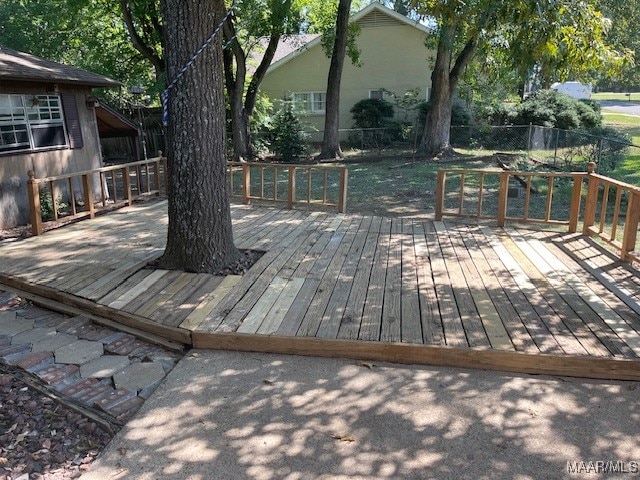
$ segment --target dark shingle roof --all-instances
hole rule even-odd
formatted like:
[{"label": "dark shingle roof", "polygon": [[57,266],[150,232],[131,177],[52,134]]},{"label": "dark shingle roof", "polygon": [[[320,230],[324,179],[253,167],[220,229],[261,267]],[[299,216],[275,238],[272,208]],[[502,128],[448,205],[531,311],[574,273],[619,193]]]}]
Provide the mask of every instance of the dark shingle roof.
[{"label": "dark shingle roof", "polygon": [[58,63],[28,54],[3,47],[0,47],[0,80],[35,81],[53,83],[61,83],[82,85],[94,87],[119,87],[120,83],[107,77],[83,70],[79,68]]}]

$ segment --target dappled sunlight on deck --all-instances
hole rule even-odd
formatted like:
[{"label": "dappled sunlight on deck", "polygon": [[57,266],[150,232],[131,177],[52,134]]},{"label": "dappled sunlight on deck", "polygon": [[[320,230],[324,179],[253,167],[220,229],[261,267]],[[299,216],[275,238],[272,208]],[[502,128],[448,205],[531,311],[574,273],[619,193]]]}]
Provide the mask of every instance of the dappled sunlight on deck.
[{"label": "dappled sunlight on deck", "polygon": [[575,234],[399,218],[388,218],[237,205],[231,205],[236,246],[266,252],[245,275],[228,277],[151,269],[147,264],[162,253],[166,235],[166,202],[158,202],[129,208],[19,242],[0,246],[0,283],[147,331],[201,347],[381,359],[412,363],[427,363],[608,378],[638,378],[640,350],[640,274],[586,236]]}]

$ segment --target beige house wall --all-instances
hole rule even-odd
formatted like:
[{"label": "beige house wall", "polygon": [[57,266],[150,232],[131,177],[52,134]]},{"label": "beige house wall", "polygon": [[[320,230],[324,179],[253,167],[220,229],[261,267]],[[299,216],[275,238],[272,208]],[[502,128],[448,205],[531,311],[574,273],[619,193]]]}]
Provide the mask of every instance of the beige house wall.
[{"label": "beige house wall", "polygon": [[[435,54],[425,46],[426,33],[415,27],[397,22],[393,25],[377,26],[365,26],[361,28],[357,41],[360,52],[361,67],[355,66],[346,58],[342,79],[340,101],[340,129],[352,128],[353,122],[350,110],[355,103],[369,97],[369,90],[387,89],[401,96],[409,89],[419,87],[421,98],[426,99],[427,93],[431,85],[431,76],[430,60]],[[319,43],[269,72],[262,83],[261,90],[270,97],[278,109],[278,100],[289,97],[295,92],[325,92],[330,60],[328,59]],[[321,132],[324,127],[324,114],[312,114],[301,117],[302,121],[312,129]],[[405,119],[406,114],[396,107],[396,118]],[[314,139],[321,138],[321,134],[315,134]],[[411,115],[407,120],[412,121]]]},{"label": "beige house wall", "polygon": [[[83,148],[60,148],[16,154],[0,154],[0,229],[29,224],[28,209],[27,188],[28,171],[33,170],[38,178],[94,169],[102,166],[100,143],[94,109],[86,106],[86,98],[92,91],[88,88],[60,85],[58,93],[74,93],[79,119],[82,131]],[[43,94],[47,91],[45,85],[23,83],[11,85],[8,81],[0,85],[0,93],[23,94]],[[100,195],[99,178],[94,180],[94,194]],[[73,187],[75,191],[81,192],[79,183]]]}]

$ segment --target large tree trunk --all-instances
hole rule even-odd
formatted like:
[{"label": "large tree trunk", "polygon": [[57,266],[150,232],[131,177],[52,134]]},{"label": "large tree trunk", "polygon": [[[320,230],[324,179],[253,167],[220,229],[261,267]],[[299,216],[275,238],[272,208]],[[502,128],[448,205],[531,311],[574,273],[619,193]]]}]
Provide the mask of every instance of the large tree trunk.
[{"label": "large tree trunk", "polygon": [[438,45],[435,66],[431,76],[432,84],[431,89],[430,104],[425,123],[422,139],[417,152],[418,155],[431,158],[443,152],[451,151],[450,140],[452,93],[450,82],[450,73],[453,50],[454,28],[442,25]]},{"label": "large tree trunk", "polygon": [[348,28],[351,0],[340,0],[339,3],[336,24],[336,32],[328,76],[326,98],[325,122],[322,149],[317,159],[326,159],[343,158],[343,154],[340,147],[339,140],[339,112],[341,79],[348,40]]},{"label": "large tree trunk", "polygon": [[451,67],[456,29],[454,25],[445,24],[441,26],[435,65],[432,75],[432,86],[430,104],[425,123],[422,139],[417,151],[417,155],[432,158],[438,155],[453,152],[450,142],[450,138],[452,99],[455,88],[466,66],[472,58],[476,45],[476,37],[469,39],[456,58],[455,64]]},{"label": "large tree trunk", "polygon": [[[221,33],[198,57],[170,92],[169,106],[168,205],[169,220],[166,250],[160,260],[160,267],[195,272],[213,273],[236,260],[240,256],[233,242],[230,209],[226,185],[225,104],[223,90],[223,74]],[[205,2],[193,0],[163,0],[163,6],[166,29],[166,54],[169,79],[173,78],[221,21],[224,11],[223,0],[209,0]]]}]

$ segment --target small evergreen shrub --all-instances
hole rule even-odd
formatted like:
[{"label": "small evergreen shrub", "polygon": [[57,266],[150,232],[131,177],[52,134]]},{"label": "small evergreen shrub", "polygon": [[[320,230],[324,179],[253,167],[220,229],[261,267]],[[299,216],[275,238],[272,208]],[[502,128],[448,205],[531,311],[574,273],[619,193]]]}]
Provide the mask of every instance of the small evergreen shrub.
[{"label": "small evergreen shrub", "polygon": [[271,135],[271,145],[273,152],[281,158],[285,162],[294,162],[306,152],[306,143],[307,137],[298,118],[293,111],[292,103],[288,100],[276,114],[272,124]]}]

